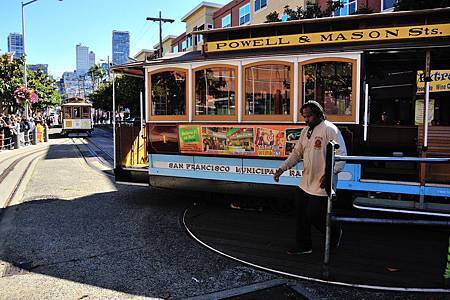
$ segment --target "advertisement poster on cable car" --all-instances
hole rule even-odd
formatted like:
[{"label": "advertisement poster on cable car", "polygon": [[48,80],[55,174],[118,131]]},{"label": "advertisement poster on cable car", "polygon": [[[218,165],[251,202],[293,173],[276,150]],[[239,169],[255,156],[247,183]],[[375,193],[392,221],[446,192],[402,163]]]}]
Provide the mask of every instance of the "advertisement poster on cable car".
[{"label": "advertisement poster on cable car", "polygon": [[291,152],[300,135],[303,125],[295,128],[277,125],[249,125],[245,126],[237,125],[224,126],[210,125],[179,125],[179,146],[181,153],[200,154],[228,155],[266,157],[285,157]]}]

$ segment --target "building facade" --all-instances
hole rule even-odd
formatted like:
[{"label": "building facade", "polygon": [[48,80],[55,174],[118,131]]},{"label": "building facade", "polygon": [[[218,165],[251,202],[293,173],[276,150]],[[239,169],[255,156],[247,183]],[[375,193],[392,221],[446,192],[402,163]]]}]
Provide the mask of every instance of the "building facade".
[{"label": "building facade", "polygon": [[[165,37],[164,37],[162,41],[162,54],[163,56],[167,54],[172,52],[172,46],[173,40],[177,37],[173,35],[169,35]],[[147,50],[147,52],[149,51],[156,52],[158,51],[160,46],[159,42],[153,46],[153,49],[155,50]],[[147,54],[149,54],[148,52]]]},{"label": "building facade", "polygon": [[63,99],[66,99],[74,97],[88,98],[93,91],[93,84],[90,76],[86,75],[81,75],[76,71],[74,72],[64,72],[60,81],[60,86],[61,92],[60,92]]},{"label": "building facade", "polygon": [[130,35],[128,31],[118,31],[114,30],[112,33],[112,63],[113,65],[124,64],[128,62],[128,59],[130,55]]},{"label": "building facade", "polygon": [[44,74],[48,74],[48,64],[30,64],[29,63],[28,68],[31,71],[35,71],[39,70],[43,72]]},{"label": "building facade", "polygon": [[[392,11],[394,7],[396,0],[341,0],[343,7],[335,12],[335,16],[344,16],[353,14],[360,9],[366,7],[372,10],[374,13],[388,11]],[[327,0],[316,0],[316,3],[323,9],[327,7]]]},{"label": "building facade", "polygon": [[214,13],[214,28],[223,28],[254,24],[264,23],[268,14],[275,11],[279,13],[280,17],[283,18],[284,7],[288,6],[294,10],[297,6],[305,7],[307,2],[313,2],[315,1],[299,0],[254,0],[233,0]]},{"label": "building facade", "polygon": [[18,59],[22,58],[23,54],[23,39],[22,34],[18,33],[10,33],[8,36],[8,52],[13,53],[13,55],[14,59]]},{"label": "building facade", "polygon": [[95,65],[95,53],[92,51],[90,51],[89,54],[89,67],[93,67],[91,66]]},{"label": "building facade", "polygon": [[81,45],[83,44],[77,44],[76,47],[76,72],[80,75],[84,75],[88,70],[90,66],[89,63],[89,48],[86,46]]},{"label": "building facade", "polygon": [[195,7],[182,18],[181,21],[186,23],[186,31],[174,39],[172,43],[172,52],[180,52],[191,51],[196,49],[203,44],[202,35],[197,35],[193,33],[196,31],[200,31],[205,30],[212,29],[214,25],[214,13],[222,7],[222,5],[210,2],[203,1]]}]

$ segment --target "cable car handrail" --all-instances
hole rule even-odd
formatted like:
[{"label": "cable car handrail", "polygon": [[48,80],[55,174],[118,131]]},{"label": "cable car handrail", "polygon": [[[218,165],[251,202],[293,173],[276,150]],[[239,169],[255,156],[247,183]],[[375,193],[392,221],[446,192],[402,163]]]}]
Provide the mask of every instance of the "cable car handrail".
[{"label": "cable car handrail", "polygon": [[410,157],[393,157],[371,156],[344,156],[336,155],[335,157],[335,161],[391,161],[408,162],[412,162],[435,163],[450,163],[450,158],[432,158]]}]

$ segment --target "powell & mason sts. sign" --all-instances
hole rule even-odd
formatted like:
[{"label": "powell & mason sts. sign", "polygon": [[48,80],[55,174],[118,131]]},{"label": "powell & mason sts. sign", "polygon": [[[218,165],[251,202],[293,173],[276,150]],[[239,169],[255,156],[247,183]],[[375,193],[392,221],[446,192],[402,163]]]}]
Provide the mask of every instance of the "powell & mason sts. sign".
[{"label": "powell & mason sts. sign", "polygon": [[412,26],[400,27],[377,28],[341,31],[298,34],[253,38],[207,42],[205,52],[214,52],[240,50],[245,50],[263,48],[272,48],[326,44],[371,41],[385,41],[405,39],[415,39],[439,37],[446,37],[450,36],[450,24],[437,24],[433,25]]}]

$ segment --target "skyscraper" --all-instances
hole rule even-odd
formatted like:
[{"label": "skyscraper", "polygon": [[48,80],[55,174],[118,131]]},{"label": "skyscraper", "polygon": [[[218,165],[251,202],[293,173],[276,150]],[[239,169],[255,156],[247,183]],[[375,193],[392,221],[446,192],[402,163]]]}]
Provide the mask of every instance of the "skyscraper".
[{"label": "skyscraper", "polygon": [[92,51],[90,51],[89,54],[89,68],[93,66],[94,64],[95,66],[95,53]]},{"label": "skyscraper", "polygon": [[23,41],[22,34],[16,33],[10,33],[8,37],[8,52],[14,53],[14,59],[18,59],[22,57],[23,53]]},{"label": "skyscraper", "polygon": [[89,63],[89,48],[86,46],[81,45],[83,44],[77,44],[76,47],[76,70],[77,74],[82,75],[84,75],[88,70],[90,66]]},{"label": "skyscraper", "polygon": [[28,64],[28,67],[30,71],[34,71],[39,70],[43,72],[44,74],[48,74],[48,64]]},{"label": "skyscraper", "polygon": [[129,32],[127,31],[116,31],[114,30],[112,34],[112,62],[114,65],[123,64],[128,62],[128,58],[130,54],[129,36]]}]

